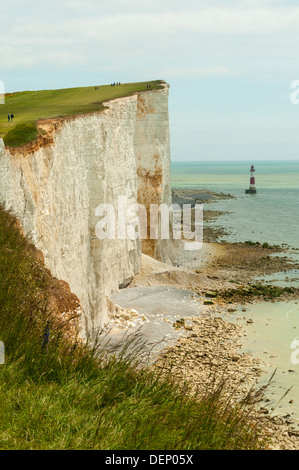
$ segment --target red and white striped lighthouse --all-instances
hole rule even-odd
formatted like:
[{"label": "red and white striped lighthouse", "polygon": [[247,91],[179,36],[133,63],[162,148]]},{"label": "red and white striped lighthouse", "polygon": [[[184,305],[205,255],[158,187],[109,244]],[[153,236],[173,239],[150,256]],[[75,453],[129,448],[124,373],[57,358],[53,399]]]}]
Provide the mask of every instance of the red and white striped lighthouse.
[{"label": "red and white striped lighthouse", "polygon": [[255,175],[254,177],[255,170],[254,165],[252,165],[250,171],[250,185],[248,190],[245,190],[245,193],[248,194],[256,194],[255,179]]}]

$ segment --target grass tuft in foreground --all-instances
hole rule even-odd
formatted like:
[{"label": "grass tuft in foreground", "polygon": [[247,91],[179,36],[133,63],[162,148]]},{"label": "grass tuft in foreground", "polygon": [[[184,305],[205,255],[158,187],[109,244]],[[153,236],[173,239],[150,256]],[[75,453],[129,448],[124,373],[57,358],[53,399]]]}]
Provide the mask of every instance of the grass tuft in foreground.
[{"label": "grass tuft in foreground", "polygon": [[47,294],[48,274],[41,263],[37,260],[35,250],[30,241],[21,235],[14,217],[0,207],[0,338],[6,345],[6,363],[0,366],[0,449],[140,449],[144,450],[175,449],[260,449],[265,447],[259,439],[259,431],[252,423],[246,407],[237,406],[233,408],[223,401],[220,388],[201,398],[189,397],[188,387],[183,383],[180,387],[169,378],[163,379],[138,364],[138,358],[142,351],[142,342],[138,336],[131,337],[118,354],[112,354],[111,348],[99,340],[92,346],[66,340],[63,329],[47,309]]}]

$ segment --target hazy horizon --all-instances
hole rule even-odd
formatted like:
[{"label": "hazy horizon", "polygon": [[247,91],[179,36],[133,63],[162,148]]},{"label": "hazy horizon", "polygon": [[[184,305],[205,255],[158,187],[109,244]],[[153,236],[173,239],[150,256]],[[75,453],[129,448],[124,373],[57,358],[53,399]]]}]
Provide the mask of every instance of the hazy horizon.
[{"label": "hazy horizon", "polygon": [[277,162],[286,163],[291,162],[289,163],[298,162],[299,164],[299,159],[291,159],[287,160],[281,159],[269,159],[261,160],[263,159],[256,160],[258,159],[243,160],[241,161],[236,159],[234,160],[214,160],[210,159],[210,160],[199,159],[197,160],[189,160],[183,161],[185,160],[179,160],[171,161],[171,163],[187,165],[190,164],[198,163],[203,164],[208,164],[212,162],[215,163],[235,163],[239,162],[243,164],[248,163],[253,165],[255,160],[261,163],[266,162]]}]

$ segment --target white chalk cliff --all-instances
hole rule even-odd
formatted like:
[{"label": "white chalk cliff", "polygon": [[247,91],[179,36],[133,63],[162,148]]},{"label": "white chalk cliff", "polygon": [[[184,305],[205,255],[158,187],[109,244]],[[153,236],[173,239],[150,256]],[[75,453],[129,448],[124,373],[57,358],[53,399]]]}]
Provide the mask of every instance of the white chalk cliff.
[{"label": "white chalk cliff", "polygon": [[44,144],[16,149],[5,148],[0,138],[0,200],[17,215],[25,234],[30,234],[34,243],[43,253],[46,265],[55,277],[66,281],[80,300],[84,313],[82,320],[82,330],[92,332],[107,321],[107,299],[111,293],[127,282],[140,271],[142,251],[163,261],[169,261],[173,255],[171,240],[149,240],[136,240],[115,238],[101,240],[96,236],[95,228],[99,220],[95,209],[102,204],[110,204],[117,209],[119,195],[127,198],[127,205],[142,203],[148,208],[151,203],[162,203],[171,204],[168,98],[168,84],[163,89],[140,92],[128,97],[110,101],[104,111],[85,115],[80,115],[47,124],[48,138],[44,140]]}]

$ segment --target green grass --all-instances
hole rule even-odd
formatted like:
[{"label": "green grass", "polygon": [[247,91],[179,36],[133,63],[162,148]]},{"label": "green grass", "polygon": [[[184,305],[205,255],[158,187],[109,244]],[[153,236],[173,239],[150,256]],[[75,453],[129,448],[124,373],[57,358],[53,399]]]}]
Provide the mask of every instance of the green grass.
[{"label": "green grass", "polygon": [[[130,338],[119,354],[112,354],[99,340],[93,347],[76,342],[66,341],[63,329],[47,308],[47,287],[51,281],[50,275],[36,257],[35,247],[20,234],[13,216],[0,207],[0,339],[5,343],[6,363],[0,366],[0,449],[83,449],[114,450],[129,449],[155,450],[176,449],[182,450],[211,449],[257,449],[264,448],[258,438],[259,431],[250,420],[250,410],[238,405],[232,408],[222,397],[221,387],[199,399],[189,394],[186,384],[177,385],[169,378],[163,379],[138,363],[138,357],[143,347],[138,336]],[[49,325],[49,337],[44,336]]]},{"label": "green grass", "polygon": [[[94,112],[102,110],[104,107],[103,103],[109,100],[126,96],[136,92],[146,90],[149,83],[152,89],[156,89],[161,88],[163,82],[159,80],[156,81],[122,84],[118,86],[111,87],[111,85],[99,86],[97,90],[95,86],[53,90],[30,91],[8,94],[5,99],[5,104],[0,106],[0,137],[3,138],[5,145],[14,147],[22,145],[36,139],[39,132],[36,126],[37,120],[46,118],[63,117],[77,114]],[[9,113],[13,113],[15,117],[13,122],[8,122],[7,117]]]}]

